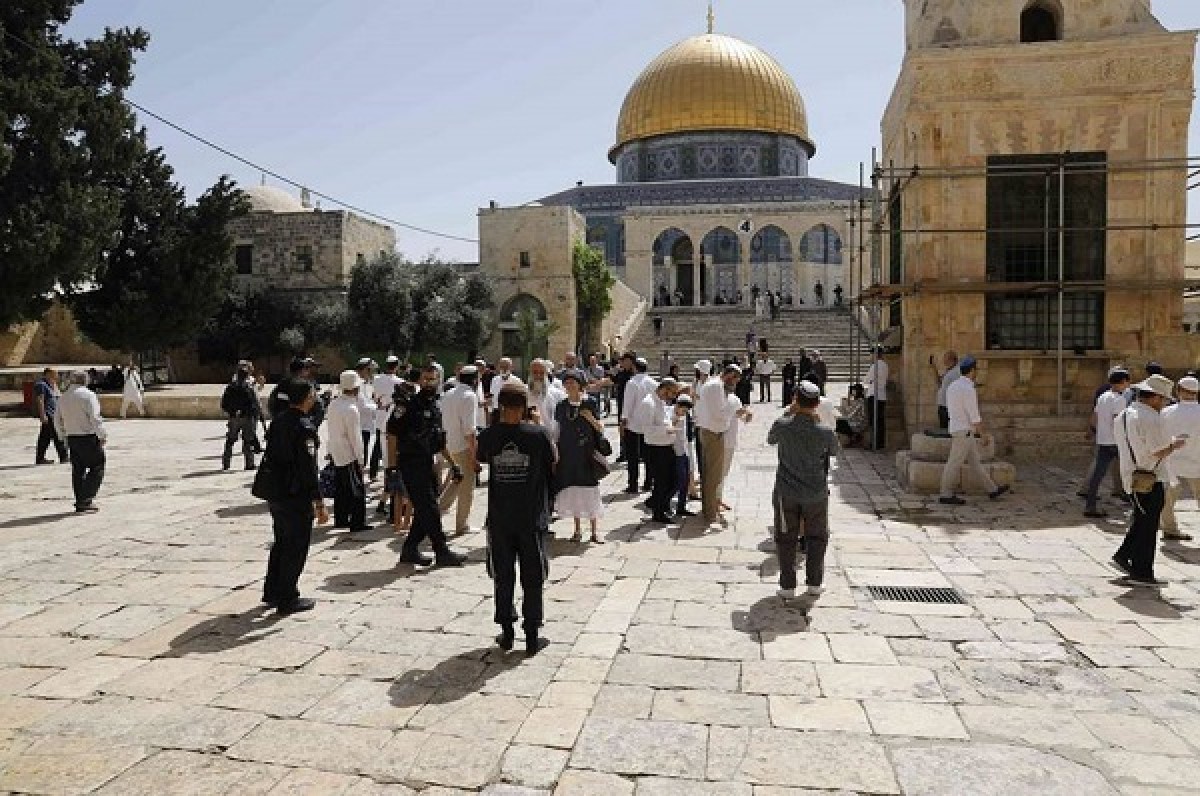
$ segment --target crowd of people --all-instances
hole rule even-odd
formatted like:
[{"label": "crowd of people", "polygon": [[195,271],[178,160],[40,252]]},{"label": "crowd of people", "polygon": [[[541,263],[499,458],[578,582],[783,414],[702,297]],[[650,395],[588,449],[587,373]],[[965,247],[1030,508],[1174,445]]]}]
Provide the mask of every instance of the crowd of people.
[{"label": "crowd of people", "polygon": [[[717,289],[713,294],[711,303],[715,306],[742,306],[747,300],[758,318],[769,316],[772,320],[779,320],[781,308],[805,304],[805,298],[782,288],[776,292],[754,284],[741,290]],[[660,284],[654,292],[652,304],[656,307],[665,306],[691,306],[694,299],[678,287],[672,292],[665,284]],[[815,306],[827,306],[826,289],[819,279],[813,286],[813,297]],[[833,291],[833,306],[842,307],[844,298],[844,290],[840,284],[835,284]],[[705,298],[700,298],[700,304],[705,303]]]}]

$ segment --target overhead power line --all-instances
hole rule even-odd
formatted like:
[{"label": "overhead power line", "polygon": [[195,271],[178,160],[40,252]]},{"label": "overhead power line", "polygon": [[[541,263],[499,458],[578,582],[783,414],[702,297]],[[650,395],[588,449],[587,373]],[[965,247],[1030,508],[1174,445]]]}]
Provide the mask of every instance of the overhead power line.
[{"label": "overhead power line", "polygon": [[[333,204],[372,218],[383,221],[394,226],[439,238],[468,243],[478,243],[478,239],[446,233],[397,220],[383,214],[373,212],[324,192],[312,188],[306,184],[290,178],[274,170],[257,163],[205,137],[186,128],[124,96],[119,96],[120,100],[131,107],[195,141],[277,180],[326,200]],[[37,52],[30,44],[8,31],[0,31],[8,38],[27,48],[32,52]]]}]

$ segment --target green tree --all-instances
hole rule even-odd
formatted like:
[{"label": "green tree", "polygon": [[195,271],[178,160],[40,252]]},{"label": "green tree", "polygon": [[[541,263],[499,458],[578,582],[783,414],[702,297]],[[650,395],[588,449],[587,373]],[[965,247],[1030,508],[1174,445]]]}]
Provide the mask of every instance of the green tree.
[{"label": "green tree", "polygon": [[122,177],[134,168],[144,149],[133,116],[121,99],[132,82],[135,53],[147,47],[148,35],[140,29],[108,30],[98,39],[76,42],[65,39],[60,32],[81,0],[22,0],[0,3],[0,254],[4,283],[0,296],[0,329],[13,322],[39,318],[54,295],[67,287],[87,284],[120,223]]},{"label": "green tree", "polygon": [[348,316],[354,320],[346,328],[346,342],[357,351],[406,351],[410,348],[412,327],[411,284],[406,263],[396,254],[390,253],[368,263],[359,264],[353,268],[347,295]]},{"label": "green tree", "polygon": [[521,352],[521,366],[528,369],[530,363],[535,357],[544,356],[547,352],[550,337],[558,331],[560,327],[555,323],[550,321],[540,322],[537,315],[529,306],[518,311],[515,316],[517,342]]},{"label": "green tree", "polygon": [[580,241],[576,241],[573,248],[572,268],[574,277],[577,308],[577,336],[579,348],[585,351],[590,350],[594,332],[613,307],[611,290],[616,280],[607,264],[602,252]]},{"label": "green tree", "polygon": [[248,203],[233,182],[224,177],[192,206],[187,203],[183,189],[172,180],[173,172],[158,149],[144,151],[135,169],[121,177],[121,220],[116,234],[102,250],[93,285],[78,290],[68,289],[68,299],[83,334],[103,347],[130,352],[176,346],[194,340],[227,295],[232,274],[229,258],[232,242],[226,230],[230,221],[248,211]]}]

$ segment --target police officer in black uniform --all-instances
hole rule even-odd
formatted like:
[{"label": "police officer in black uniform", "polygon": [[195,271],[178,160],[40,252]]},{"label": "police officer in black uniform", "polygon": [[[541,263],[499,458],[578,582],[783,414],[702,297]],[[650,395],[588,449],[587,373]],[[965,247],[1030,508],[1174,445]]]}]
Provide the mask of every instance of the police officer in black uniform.
[{"label": "police officer in black uniform", "polygon": [[[438,404],[438,374],[436,368],[428,364],[420,371],[420,391],[406,399],[398,392],[387,427],[387,434],[396,438],[396,465],[413,509],[412,527],[403,546],[400,561],[419,565],[462,566],[467,556],[451,551],[442,527],[437,480],[434,470],[434,456],[440,452],[450,462],[450,457],[445,449],[446,437]],[[418,548],[428,535],[435,553],[434,559],[421,553]],[[457,481],[462,481],[463,473],[457,465],[451,464],[452,477]]]},{"label": "police officer in black uniform", "polygon": [[262,601],[284,615],[310,610],[316,605],[313,599],[300,597],[297,585],[309,551],[314,519],[323,524],[330,519],[319,489],[317,452],[318,434],[310,415],[317,397],[311,383],[301,379],[280,384],[275,396],[288,403],[288,408],[278,415],[268,429],[266,453],[254,485],[254,495],[267,499],[273,523],[274,541],[270,551]]},{"label": "police officer in black uniform", "polygon": [[246,471],[255,469],[254,455],[257,444],[256,429],[260,414],[260,406],[254,382],[247,367],[239,367],[234,378],[226,388],[221,398],[221,409],[228,414],[227,431],[222,459],[222,468],[228,470],[231,465],[233,444],[241,437]]},{"label": "police officer in black uniform", "polygon": [[[316,373],[320,364],[310,357],[305,358],[295,357],[289,365],[290,381],[302,380],[309,383],[312,388],[314,400],[309,416],[314,426],[319,428],[324,419],[326,410],[326,398],[319,394],[319,385],[316,379]],[[276,386],[268,398],[268,411],[273,419],[289,408],[289,402],[279,396],[282,384]]]}]

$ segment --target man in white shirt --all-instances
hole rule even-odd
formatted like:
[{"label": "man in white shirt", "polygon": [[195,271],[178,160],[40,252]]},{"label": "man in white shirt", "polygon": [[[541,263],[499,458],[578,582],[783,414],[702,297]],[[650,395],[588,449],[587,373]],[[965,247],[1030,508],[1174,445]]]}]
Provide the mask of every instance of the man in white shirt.
[{"label": "man in white shirt", "polygon": [[[871,425],[871,446],[873,450],[884,450],[887,444],[886,427],[887,386],[889,376],[889,367],[884,359],[883,348],[877,348],[876,359],[868,369],[864,381],[866,389],[868,418]],[[801,378],[806,377],[801,373]]]},{"label": "man in white shirt", "polygon": [[555,410],[559,402],[566,398],[566,392],[554,382],[550,372],[552,364],[546,360],[534,359],[530,366],[530,379],[527,385],[528,391],[528,405],[537,408],[541,416],[541,425],[549,433],[552,440],[558,437],[558,426],[555,417]]},{"label": "man in white shirt", "polygon": [[427,365],[433,367],[437,374],[437,387],[440,391],[445,381],[445,374],[444,367],[437,361],[436,357],[432,352],[427,355]]},{"label": "man in white shirt", "polygon": [[376,413],[377,405],[374,397],[373,378],[378,369],[378,364],[373,360],[364,356],[357,363],[355,369],[361,380],[361,385],[358,392],[358,404],[360,419],[360,425],[363,441],[362,461],[365,469],[367,465],[367,457],[372,437],[376,427]]},{"label": "man in white shirt", "polygon": [[1117,460],[1119,455],[1115,442],[1114,431],[1114,421],[1128,405],[1126,393],[1130,383],[1130,373],[1122,367],[1114,367],[1108,374],[1109,390],[1101,394],[1096,401],[1093,416],[1095,431],[1095,452],[1091,476],[1087,485],[1084,516],[1091,518],[1102,518],[1108,515],[1097,504],[1100,485],[1111,463]]},{"label": "man in white shirt", "polygon": [[697,392],[694,419],[698,429],[699,447],[704,461],[702,475],[702,510],[705,520],[710,523],[718,521],[720,509],[720,499],[724,478],[724,435],[737,412],[727,399],[727,394],[732,392],[741,375],[741,369],[735,365],[728,365],[724,369],[720,378],[708,378]]},{"label": "man in white shirt", "polygon": [[[634,375],[626,385],[623,400],[624,411],[621,423],[622,433],[625,440],[625,449],[628,477],[628,482],[625,492],[631,494],[639,494],[638,484],[639,466],[642,460],[644,441],[643,437],[645,426],[642,409],[644,399],[658,388],[658,383],[648,375],[648,362],[639,356],[634,362]],[[653,474],[647,463],[643,492],[652,489]]]},{"label": "man in white shirt", "polygon": [[123,396],[120,409],[120,418],[127,419],[127,411],[130,405],[136,406],[139,416],[145,417],[144,396],[144,385],[137,365],[131,364],[126,370],[123,388]]},{"label": "man in white shirt", "polygon": [[771,379],[776,368],[775,363],[769,357],[768,352],[761,352],[755,366],[755,372],[759,379],[760,403],[768,403],[772,401]]},{"label": "man in white shirt", "polygon": [[492,379],[489,391],[491,398],[491,410],[494,413],[499,411],[499,394],[501,389],[508,381],[512,376],[512,360],[507,357],[503,357],[497,363],[496,374]]},{"label": "man in white shirt", "polygon": [[[1193,536],[1179,529],[1174,510],[1175,503],[1183,486],[1187,486],[1193,498],[1200,499],[1200,445],[1193,443],[1185,446],[1171,457],[1170,466],[1171,474],[1176,483],[1168,485],[1160,525],[1164,539],[1179,541],[1191,540]],[[1200,393],[1200,379],[1188,375],[1177,383],[1178,402],[1162,410],[1163,425],[1168,436],[1187,439],[1195,438],[1200,442],[1200,403],[1197,398]]]},{"label": "man in white shirt", "polygon": [[951,350],[946,352],[943,357],[944,372],[939,374],[931,354],[929,362],[939,386],[936,398],[939,423],[939,427],[944,430],[948,428],[949,418],[947,407],[947,391],[950,385],[960,377],[957,352]]},{"label": "man in white shirt", "polygon": [[[1132,387],[1137,398],[1117,419],[1114,425],[1114,435],[1120,458],[1120,466],[1124,489],[1132,495],[1133,509],[1130,527],[1121,545],[1112,558],[1113,564],[1127,575],[1126,581],[1131,585],[1157,587],[1166,584],[1155,577],[1153,566],[1161,513],[1165,499],[1165,486],[1171,479],[1168,460],[1174,452],[1185,446],[1184,438],[1167,436],[1160,413],[1170,399],[1173,383],[1162,375],[1154,374]],[[1153,473],[1154,482],[1148,491],[1137,493],[1134,488],[1134,471],[1149,471]]]},{"label": "man in white shirt", "polygon": [[664,377],[653,392],[643,398],[639,409],[644,445],[643,452],[648,474],[653,484],[653,489],[647,505],[653,513],[652,520],[659,523],[672,523],[676,519],[670,512],[670,498],[676,487],[674,442],[678,431],[673,420],[671,403],[677,395],[679,386],[675,379]]},{"label": "man in white shirt", "polygon": [[66,440],[69,451],[72,468],[72,484],[75,500],[75,511],[81,513],[90,513],[98,510],[93,501],[102,483],[105,471],[106,459],[104,448],[107,436],[101,417],[99,401],[95,394],[87,388],[88,376],[87,371],[77,370],[70,374],[70,386],[60,399],[57,413],[53,418],[59,438]]},{"label": "man in white shirt", "polygon": [[370,477],[373,481],[377,477],[382,462],[386,455],[384,433],[391,408],[396,387],[404,381],[397,371],[400,363],[399,358],[390,354],[385,361],[383,372],[375,376],[372,382],[372,392],[376,408],[374,412],[374,433],[375,439],[370,458]]},{"label": "man in white shirt", "polygon": [[347,528],[353,532],[372,530],[365,520],[365,488],[363,478],[363,446],[359,402],[359,392],[363,381],[355,370],[345,370],[339,376],[340,395],[331,404],[324,423],[328,436],[328,451],[333,460],[335,476],[334,528]]},{"label": "man in white shirt", "polygon": [[977,361],[969,354],[959,363],[960,377],[949,385],[947,392],[947,407],[949,415],[948,431],[951,437],[951,452],[942,474],[940,504],[962,505],[966,502],[955,494],[955,487],[962,478],[964,464],[972,472],[976,480],[984,484],[989,496],[993,500],[1010,491],[1010,487],[1006,485],[998,487],[982,465],[977,441],[990,439],[990,435],[985,433],[979,410],[974,377]]},{"label": "man in white shirt", "polygon": [[473,504],[473,496],[478,468],[476,461],[476,415],[478,407],[477,383],[478,371],[475,365],[465,365],[457,376],[457,386],[442,395],[440,402],[446,439],[446,448],[453,463],[458,466],[463,474],[462,481],[452,481],[443,494],[440,503],[440,509],[444,513],[457,501],[455,531],[456,535],[469,532],[468,518]]}]

